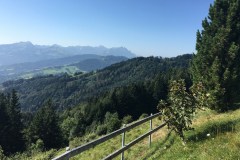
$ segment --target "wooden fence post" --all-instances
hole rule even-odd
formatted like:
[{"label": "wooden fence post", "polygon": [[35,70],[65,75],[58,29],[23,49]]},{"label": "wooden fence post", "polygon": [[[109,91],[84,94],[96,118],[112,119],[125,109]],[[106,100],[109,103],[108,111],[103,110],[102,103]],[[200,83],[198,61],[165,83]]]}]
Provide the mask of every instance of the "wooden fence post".
[{"label": "wooden fence post", "polygon": [[[123,132],[122,135],[122,149],[125,145],[125,132]],[[124,160],[124,150],[121,154],[121,160]],[[126,124],[123,124],[123,128],[127,127],[126,126]]]},{"label": "wooden fence post", "polygon": [[[152,138],[150,133],[149,138],[149,147],[151,147],[151,142]],[[152,119],[150,119],[150,132],[152,129]],[[152,117],[152,112],[151,115]]]}]

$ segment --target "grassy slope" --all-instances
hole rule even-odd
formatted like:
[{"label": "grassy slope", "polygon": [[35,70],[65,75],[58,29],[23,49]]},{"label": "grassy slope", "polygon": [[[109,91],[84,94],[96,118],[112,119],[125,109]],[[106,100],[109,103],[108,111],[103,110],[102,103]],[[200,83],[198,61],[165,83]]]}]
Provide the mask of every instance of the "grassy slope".
[{"label": "grassy slope", "polygon": [[72,75],[77,72],[80,71],[76,66],[62,66],[60,67],[51,67],[43,69],[42,70],[29,72],[22,75],[21,78],[23,78],[27,79],[32,78],[37,75],[47,75],[51,74],[55,75],[57,74],[66,73],[70,75]]},{"label": "grassy slope", "polygon": [[[213,111],[208,110],[206,111],[201,111],[197,114],[193,124],[194,130],[185,132],[187,142],[185,146],[182,143],[178,137],[173,133],[168,134],[167,127],[160,130],[153,135],[153,142],[151,147],[148,146],[148,139],[146,139],[134,146],[125,152],[125,160],[136,159],[142,160],[148,159],[152,160],[165,159],[172,159],[170,160],[179,159],[198,159],[202,160],[219,159],[240,159],[240,110],[233,111],[228,113],[218,114]],[[100,145],[73,158],[70,160],[76,160],[80,159],[89,160],[95,160],[100,159],[111,153],[116,149],[120,148],[121,144],[121,136],[117,136],[117,137]],[[148,122],[126,133],[126,143],[128,143],[142,134],[146,132],[149,128],[149,124]],[[50,157],[58,155],[64,152],[64,148],[58,151],[59,152],[50,151],[46,153],[38,153],[33,155],[32,159],[49,159]],[[70,143],[71,148],[85,142],[82,139],[77,138]],[[157,118],[153,120],[153,127],[161,123],[161,122]],[[88,138],[98,138],[89,134]],[[25,158],[20,156],[19,159],[28,159],[30,158]],[[119,155],[116,159],[120,159]],[[209,137],[206,135],[210,133]]]},{"label": "grassy slope", "polygon": [[[167,135],[168,131],[166,128],[157,132],[153,136],[153,142],[152,147],[149,148],[147,139],[140,143],[135,146],[125,153],[126,159],[172,159],[200,159],[204,160],[209,159],[240,159],[240,110],[235,111],[221,114],[218,114],[212,111],[208,110],[206,111],[201,111],[196,117],[193,124],[194,130],[186,132],[185,133],[187,141],[187,144],[184,146],[178,137],[173,133]],[[119,148],[121,144],[121,136],[118,137],[78,156],[71,159],[100,159],[115,149]],[[147,123],[126,134],[127,139],[127,143],[137,137],[141,134],[148,130],[149,124]],[[160,124],[160,120],[154,119],[154,125]],[[208,132],[211,136],[207,137]],[[119,157],[115,158],[119,160]]]},{"label": "grassy slope", "polygon": [[[193,125],[196,129],[193,131],[189,131],[185,133],[187,139],[187,143],[184,147],[177,136],[173,134],[170,136],[168,141],[163,146],[159,143],[155,143],[153,147],[146,153],[147,156],[142,156],[137,159],[172,159],[170,160],[179,159],[198,159],[202,160],[221,159],[240,159],[240,110],[235,110],[237,111],[227,113],[219,114],[209,111],[201,112],[196,118]],[[206,134],[210,133],[209,138]]]}]

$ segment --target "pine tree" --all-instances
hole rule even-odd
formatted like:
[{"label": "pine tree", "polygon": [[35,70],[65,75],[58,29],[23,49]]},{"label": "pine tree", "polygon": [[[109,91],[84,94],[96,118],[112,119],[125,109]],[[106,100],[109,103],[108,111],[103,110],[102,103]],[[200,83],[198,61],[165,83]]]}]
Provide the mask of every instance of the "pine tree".
[{"label": "pine tree", "polygon": [[45,105],[38,110],[30,126],[28,135],[31,143],[36,143],[37,140],[42,140],[46,149],[54,148],[58,148],[62,144],[63,140],[62,135],[59,124],[58,123],[58,118],[53,106],[50,100],[45,104]]},{"label": "pine tree", "polygon": [[9,99],[8,100],[9,104],[8,105],[7,110],[9,117],[10,121],[9,125],[8,138],[9,136],[8,143],[10,144],[8,144],[11,151],[11,152],[15,152],[20,151],[24,149],[24,145],[23,132],[22,134],[23,129],[23,125],[21,119],[21,110],[17,93],[15,90],[12,90],[12,92],[8,98],[11,98]]},{"label": "pine tree", "polygon": [[9,154],[24,150],[25,144],[24,142],[22,130],[23,130],[23,125],[21,120],[20,105],[18,101],[17,93],[14,89],[11,94],[7,94],[7,97],[3,94],[0,95],[0,129],[1,127],[0,136],[0,144],[3,148],[5,154]]},{"label": "pine tree", "polygon": [[6,138],[8,134],[9,127],[8,123],[9,125],[9,119],[6,109],[6,98],[4,94],[0,94],[0,145],[5,153],[9,151],[7,147],[8,147],[7,139]]},{"label": "pine tree", "polygon": [[203,30],[197,32],[197,38],[196,47],[197,53],[194,57],[191,69],[194,83],[202,82],[209,94],[211,98],[211,105],[210,107],[219,111],[222,111],[234,108],[239,104],[240,100],[240,42],[240,0],[215,0],[214,4],[210,6],[209,13],[208,17],[203,20],[202,24]]}]

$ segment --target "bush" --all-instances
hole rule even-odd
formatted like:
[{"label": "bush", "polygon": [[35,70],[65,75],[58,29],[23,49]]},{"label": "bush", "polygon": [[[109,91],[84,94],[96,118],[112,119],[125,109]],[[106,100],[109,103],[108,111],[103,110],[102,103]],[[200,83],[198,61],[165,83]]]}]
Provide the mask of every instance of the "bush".
[{"label": "bush", "polygon": [[100,125],[99,125],[96,130],[96,134],[99,135],[103,135],[107,133],[107,126],[104,124]]},{"label": "bush", "polygon": [[149,116],[147,113],[143,113],[139,118],[140,119],[138,120],[143,119]]},{"label": "bush", "polygon": [[40,139],[38,139],[35,144],[35,146],[34,146],[36,150],[43,151],[44,149],[44,142]]},{"label": "bush", "polygon": [[132,122],[133,120],[132,116],[128,115],[124,117],[122,121],[123,124],[127,124]]},{"label": "bush", "polygon": [[6,156],[4,155],[1,145],[0,148],[0,159],[2,160],[6,160]]},{"label": "bush", "polygon": [[104,125],[105,124],[107,128],[107,133],[113,132],[114,131],[120,128],[121,126],[121,122],[118,118],[118,114],[116,113],[111,114],[110,112],[107,112],[105,115]]}]

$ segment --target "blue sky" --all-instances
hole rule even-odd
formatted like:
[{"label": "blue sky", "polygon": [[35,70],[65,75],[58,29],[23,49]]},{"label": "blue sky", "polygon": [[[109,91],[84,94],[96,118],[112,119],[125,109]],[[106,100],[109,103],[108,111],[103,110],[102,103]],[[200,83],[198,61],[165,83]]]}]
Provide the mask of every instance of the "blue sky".
[{"label": "blue sky", "polygon": [[118,47],[122,46],[127,48],[138,55],[147,56],[153,55],[156,56],[170,57],[182,54],[195,52],[196,31],[201,28],[201,22],[208,14],[209,7],[213,0],[0,0],[0,44],[5,44],[23,41],[30,41],[35,44],[44,44],[46,45],[57,44],[65,46],[73,45],[90,46],[97,46],[102,45],[108,47]]}]

